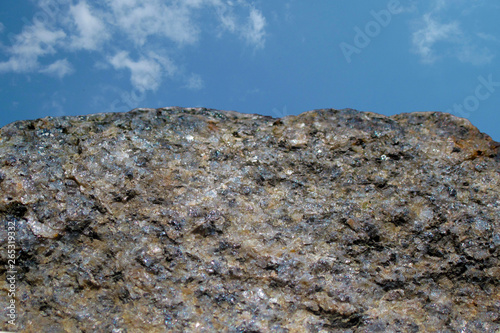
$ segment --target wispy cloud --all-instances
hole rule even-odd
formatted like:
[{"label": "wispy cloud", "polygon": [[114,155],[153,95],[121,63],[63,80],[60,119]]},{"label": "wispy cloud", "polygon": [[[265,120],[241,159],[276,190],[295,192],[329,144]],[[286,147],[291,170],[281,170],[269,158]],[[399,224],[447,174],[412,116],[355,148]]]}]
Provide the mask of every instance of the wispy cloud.
[{"label": "wispy cloud", "polygon": [[51,64],[39,70],[40,73],[42,73],[54,76],[60,78],[62,78],[67,75],[71,74],[75,71],[74,70],[72,66],[67,59],[61,59],[63,60],[58,60]]},{"label": "wispy cloud", "polygon": [[[217,3],[216,12],[223,31],[227,31],[235,34],[247,42],[246,43],[258,49],[264,47],[266,34],[265,29],[267,23],[265,18],[261,11],[251,6],[246,6],[250,9],[248,15],[244,20],[235,14],[234,5],[230,1],[228,5],[222,5],[222,3],[218,1],[213,1]],[[219,37],[223,34],[219,31],[218,35]],[[244,21],[244,25],[240,23]]]},{"label": "wispy cloud", "polygon": [[4,27],[3,23],[0,22],[0,33],[4,33],[3,32],[5,28],[5,25]]},{"label": "wispy cloud", "polygon": [[137,60],[133,60],[126,51],[121,51],[108,60],[115,69],[128,69],[131,74],[131,81],[135,88],[141,91],[152,90],[156,90],[160,84],[163,76],[164,68],[161,63],[169,61],[166,59],[162,59],[156,55],[142,56]]},{"label": "wispy cloud", "polygon": [[202,78],[197,74],[192,74],[187,78],[185,88],[193,90],[198,90],[204,87],[204,83]]},{"label": "wispy cloud", "polygon": [[37,71],[40,67],[38,59],[40,57],[57,53],[56,50],[61,44],[66,36],[65,32],[59,29],[55,30],[50,28],[39,22],[35,22],[32,26],[25,26],[22,32],[14,37],[14,43],[11,47],[7,48],[7,53],[10,57],[6,62],[0,62],[0,72],[6,72],[25,73]]},{"label": "wispy cloud", "polygon": [[70,24],[74,24],[73,35],[71,36],[70,47],[76,50],[80,49],[91,50],[96,50],[100,48],[104,42],[111,37],[107,27],[101,18],[100,18],[92,12],[89,6],[84,0],[76,5],[70,7],[69,12],[71,20]]},{"label": "wispy cloud", "polygon": [[223,29],[232,33],[236,32],[237,26],[238,26],[236,17],[230,9],[230,7],[224,6],[218,6],[216,11],[219,20]]},{"label": "wispy cloud", "polygon": [[195,22],[192,20],[193,10],[200,6],[202,2],[175,2],[170,5],[166,5],[165,1],[155,0],[146,1],[134,0],[110,0],[109,3],[110,12],[111,16],[119,30],[132,40],[136,45],[141,46],[145,44],[148,38],[155,37],[166,38],[180,44],[189,44],[194,43],[198,39],[199,29]]},{"label": "wispy cloud", "polygon": [[184,65],[175,63],[176,55],[185,50],[186,46],[194,47],[205,34],[207,27],[222,27],[223,32],[237,35],[256,50],[265,46],[265,32],[266,20],[261,11],[244,1],[206,0],[106,0],[102,2],[58,0],[37,0],[41,15],[47,19],[37,21],[35,14],[32,22],[25,25],[23,31],[14,37],[10,46],[3,46],[7,58],[0,62],[0,72],[32,73],[36,72],[56,76],[61,78],[75,72],[68,60],[68,52],[91,51],[100,56],[94,57],[96,64],[95,68],[130,71],[130,81],[133,87],[141,91],[158,89],[163,80],[169,77],[187,75],[181,80],[188,82],[188,86],[199,89],[203,86],[202,79],[189,75],[189,69],[178,71]]},{"label": "wispy cloud", "polygon": [[462,34],[460,30],[458,22],[452,22],[445,24],[441,23],[434,19],[430,13],[427,13],[422,20],[422,26],[420,29],[413,33],[412,40],[416,52],[420,55],[423,62],[427,63],[431,63],[435,61],[437,57],[434,48],[437,43],[446,42],[456,43],[460,38]]},{"label": "wispy cloud", "polygon": [[457,51],[456,55],[459,60],[464,63],[470,63],[474,65],[483,65],[491,63],[495,56],[488,47],[480,47],[473,43],[469,42],[462,45]]},{"label": "wispy cloud", "polygon": [[243,31],[243,35],[246,40],[250,45],[254,45],[257,47],[263,47],[265,40],[265,29],[266,21],[264,17],[260,11],[254,8],[251,8],[249,16],[247,25],[245,26]]},{"label": "wispy cloud", "polygon": [[491,35],[480,33],[472,33],[464,29],[461,21],[457,19],[453,20],[445,19],[450,16],[448,12],[451,6],[459,7],[463,7],[462,12],[470,15],[470,9],[468,2],[460,1],[452,3],[444,0],[436,0],[430,11],[426,12],[416,23],[412,35],[412,43],[414,52],[419,55],[422,62],[428,64],[432,64],[440,59],[449,58],[455,58],[464,63],[469,63],[475,65],[481,65],[490,63],[493,59],[494,55],[487,46],[484,46],[474,40],[473,36],[477,36],[482,40],[492,40]]},{"label": "wispy cloud", "polygon": [[488,41],[492,41],[497,42],[500,40],[497,37],[491,34],[483,33],[484,32],[479,32],[475,34],[479,37],[479,38]]}]

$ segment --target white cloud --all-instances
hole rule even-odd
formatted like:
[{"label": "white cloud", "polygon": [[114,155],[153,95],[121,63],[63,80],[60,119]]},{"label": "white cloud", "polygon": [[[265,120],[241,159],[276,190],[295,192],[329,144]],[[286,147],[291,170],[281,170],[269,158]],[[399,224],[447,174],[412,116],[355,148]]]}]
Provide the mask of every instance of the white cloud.
[{"label": "white cloud", "polygon": [[490,63],[495,55],[485,46],[478,45],[471,36],[476,36],[483,40],[493,40],[491,35],[483,33],[477,33],[473,34],[463,30],[461,22],[457,20],[449,21],[443,24],[451,6],[463,8],[462,12],[467,12],[470,7],[468,2],[460,1],[451,3],[444,0],[436,0],[431,10],[423,15],[419,22],[415,25],[416,29],[412,34],[413,51],[420,56],[421,62],[431,64],[439,59],[448,58],[455,58],[464,63],[469,63],[475,65],[481,65]]},{"label": "white cloud", "polygon": [[[260,11],[250,6],[250,8],[248,16],[244,22],[241,17],[239,17],[234,13],[232,4],[220,5],[217,8],[217,15],[221,25],[222,29],[231,33],[236,34],[247,42],[247,44],[251,45],[257,49],[259,48],[263,48],[265,43],[265,33],[266,19]],[[220,32],[217,37],[221,37]]]},{"label": "white cloud", "polygon": [[470,63],[474,65],[482,65],[491,63],[495,55],[486,47],[480,48],[475,45],[471,43],[469,43],[462,46],[457,52],[457,56],[460,61],[464,63]]},{"label": "white cloud", "polygon": [[4,33],[3,32],[5,28],[5,25],[4,27],[3,23],[0,22],[0,33]]},{"label": "white cloud", "polygon": [[432,10],[433,12],[437,12],[445,8],[446,8],[447,4],[447,0],[434,0],[434,8]]},{"label": "white cloud", "polygon": [[197,74],[191,74],[187,79],[186,85],[184,87],[191,90],[199,90],[203,88],[204,87],[204,83],[202,77]]},{"label": "white cloud", "polygon": [[[111,10],[114,24],[119,28],[119,32],[131,40],[138,49],[151,48],[155,51],[139,61],[143,66],[133,65],[129,57],[121,59],[124,66],[116,66],[119,58],[113,57],[113,68],[118,69],[128,68],[131,72],[131,80],[134,87],[141,90],[146,88],[139,76],[133,74],[139,72],[139,68],[146,72],[152,72],[144,69],[147,63],[149,68],[153,68],[155,64],[160,65],[165,76],[172,76],[178,70],[168,56],[153,56],[159,54],[158,49],[153,46],[158,39],[166,39],[180,46],[195,44],[200,38],[201,29],[197,20],[195,11],[205,6],[210,6],[214,8],[217,17],[224,30],[242,37],[250,44],[257,48],[263,48],[265,40],[265,19],[261,12],[254,8],[250,8],[249,15],[246,23],[233,12],[232,7],[235,5],[229,2],[225,3],[219,0],[187,0],[180,2],[171,2],[167,5],[165,1],[153,0],[145,2],[137,0],[108,0],[108,5]],[[200,77],[188,76],[186,80],[186,86],[190,89],[200,89],[204,86]],[[161,77],[151,75],[149,77],[154,77],[157,83],[161,81]],[[157,89],[156,84],[151,90]]]},{"label": "white cloud", "polygon": [[[27,24],[22,32],[15,36],[13,44],[5,48],[8,59],[0,63],[0,72],[10,72],[23,73],[37,72],[61,78],[75,72],[66,57],[68,52],[94,51],[94,68],[98,70],[130,70],[130,81],[133,86],[141,91],[156,90],[164,79],[176,76],[185,81],[190,89],[201,89],[203,82],[200,77],[179,74],[176,63],[172,60],[189,45],[193,47],[207,32],[214,34],[213,26],[238,36],[256,49],[264,47],[266,20],[262,12],[250,5],[244,0],[231,1],[220,0],[106,0],[100,2],[84,0],[36,0],[40,10],[33,18],[32,23]],[[116,50],[129,50],[135,56]]]},{"label": "white cloud", "polygon": [[248,20],[248,24],[244,28],[243,32],[243,36],[247,41],[249,43],[253,45],[258,48],[264,47],[265,37],[265,29],[266,21],[264,17],[261,12],[254,8],[251,8]]},{"label": "white cloud", "polygon": [[115,23],[120,29],[124,33],[138,46],[143,46],[146,42],[148,38],[154,36],[165,37],[180,44],[192,44],[198,40],[199,29],[195,23],[191,21],[191,6],[199,6],[198,2],[182,2],[167,6],[164,1],[152,0],[146,2],[137,0],[111,0],[109,4]]},{"label": "white cloud", "polygon": [[224,6],[219,6],[217,9],[217,13],[219,21],[220,21],[223,28],[223,29],[233,33],[236,31],[237,27],[236,17],[232,12],[228,10],[228,7]]},{"label": "white cloud", "polygon": [[58,78],[62,78],[65,76],[74,72],[74,70],[70,63],[65,59],[61,59],[63,60],[58,60],[42,69],[38,72],[42,73],[58,77]]},{"label": "white cloud", "polygon": [[132,60],[129,56],[128,52],[122,51],[109,59],[110,64],[116,69],[128,69],[131,73],[131,84],[137,89],[142,92],[148,90],[156,90],[159,86],[164,75],[171,75],[174,68],[169,59],[165,58],[153,53],[146,56],[142,56],[136,61]]},{"label": "white cloud", "polygon": [[418,12],[418,1],[416,0],[412,0],[408,1],[405,1],[405,5],[400,3],[398,8],[395,8],[395,11],[392,13],[394,14],[409,13],[414,13]]},{"label": "white cloud", "polygon": [[10,56],[9,60],[4,62],[0,62],[0,72],[5,72],[26,73],[36,71],[40,66],[38,59],[39,57],[56,53],[56,48],[67,35],[61,30],[52,30],[43,24],[37,21],[33,25],[25,26],[22,32],[14,37],[14,42],[12,46],[7,48],[7,52]]},{"label": "white cloud", "polygon": [[76,49],[97,50],[110,36],[103,21],[92,13],[88,5],[84,0],[76,5],[70,7],[69,12],[78,33],[72,36],[71,45],[72,48]]},{"label": "white cloud", "polygon": [[436,56],[433,49],[436,43],[446,41],[454,41],[462,35],[461,31],[457,22],[453,22],[446,24],[438,23],[429,13],[423,16],[423,27],[412,34],[413,39],[412,39],[415,50],[421,57],[422,61],[430,64],[436,60]]},{"label": "white cloud", "polygon": [[492,41],[497,42],[500,40],[497,37],[491,34],[484,33],[480,32],[476,33],[476,35],[480,38],[487,41]]}]

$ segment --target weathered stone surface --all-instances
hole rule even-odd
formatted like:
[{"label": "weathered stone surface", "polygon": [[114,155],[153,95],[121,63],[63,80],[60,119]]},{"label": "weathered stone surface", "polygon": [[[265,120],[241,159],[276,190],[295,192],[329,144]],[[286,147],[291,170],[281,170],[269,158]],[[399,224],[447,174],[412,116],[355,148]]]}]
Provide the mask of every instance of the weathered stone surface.
[{"label": "weathered stone surface", "polygon": [[[500,146],[463,119],[440,113],[409,113],[389,117],[350,110],[317,110],[281,119],[205,109],[166,108],[162,109],[137,109],[128,113],[54,118],[16,122],[0,129],[0,303],[2,310],[9,304],[8,226],[16,224],[16,329],[23,332],[462,332],[498,332],[500,328],[500,198]],[[0,329],[13,330],[4,311]]]}]

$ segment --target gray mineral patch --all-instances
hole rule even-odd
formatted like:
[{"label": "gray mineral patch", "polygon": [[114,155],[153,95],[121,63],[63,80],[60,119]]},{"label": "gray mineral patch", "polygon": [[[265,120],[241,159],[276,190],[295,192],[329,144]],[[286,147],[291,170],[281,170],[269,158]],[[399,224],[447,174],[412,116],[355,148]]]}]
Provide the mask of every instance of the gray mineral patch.
[{"label": "gray mineral patch", "polygon": [[[350,110],[322,109],[280,119],[211,109],[175,108],[137,109],[127,113],[53,118],[15,122],[0,129],[0,301],[2,330],[25,332],[498,332],[500,328],[500,199],[500,146],[465,120],[444,113],[424,112],[387,116]],[[9,304],[15,304],[15,325],[9,325]],[[15,269],[14,291],[9,279]]]}]

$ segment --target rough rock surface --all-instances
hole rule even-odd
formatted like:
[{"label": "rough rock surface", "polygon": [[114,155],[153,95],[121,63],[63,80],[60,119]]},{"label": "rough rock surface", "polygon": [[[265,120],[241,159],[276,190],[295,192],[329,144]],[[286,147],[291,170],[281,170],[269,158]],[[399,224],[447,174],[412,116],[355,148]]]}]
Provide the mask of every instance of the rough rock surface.
[{"label": "rough rock surface", "polygon": [[[464,119],[441,113],[407,113],[389,117],[352,110],[316,110],[281,119],[200,108],[175,108],[137,109],[127,113],[53,118],[16,122],[0,129],[0,306],[3,310],[0,329],[27,332],[498,332],[500,328],[500,146]],[[9,303],[8,263],[9,225],[15,224],[16,326],[8,325],[6,308]]]}]

